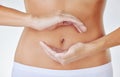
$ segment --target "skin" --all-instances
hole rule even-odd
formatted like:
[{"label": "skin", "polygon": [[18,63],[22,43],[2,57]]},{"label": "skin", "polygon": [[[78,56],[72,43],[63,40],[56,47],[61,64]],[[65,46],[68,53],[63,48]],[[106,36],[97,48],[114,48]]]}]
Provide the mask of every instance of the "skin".
[{"label": "skin", "polygon": [[[120,40],[119,42],[120,34],[119,36],[120,31],[120,28],[118,28],[118,29],[107,35],[94,41],[87,43],[83,43],[79,42],[71,46],[68,50],[64,51],[61,53],[57,53],[57,50],[54,50],[51,48],[45,43],[41,41],[40,44],[41,46],[48,55],[54,60],[62,64],[63,65],[64,65],[74,62],[78,60],[83,59],[90,56],[95,56],[93,55],[98,54],[102,51],[112,47],[120,45]],[[85,52],[80,52],[80,51],[84,51]],[[116,36],[117,34],[118,36]]]},{"label": "skin", "polygon": [[[63,0],[65,1],[59,0],[61,1],[53,0],[52,1],[46,0],[45,4],[42,0],[25,0],[25,4],[27,13],[23,13],[12,9],[6,10],[12,13],[8,16],[5,15],[4,17],[0,19],[4,21],[4,23],[2,22],[0,22],[0,24],[9,25],[13,25],[15,26],[20,25],[24,27],[25,27],[17,48],[16,51],[15,57],[15,61],[20,63],[37,67],[47,68],[54,69],[69,69],[67,70],[73,69],[77,69],[91,67],[102,65],[106,63],[110,62],[110,58],[109,51],[105,50],[110,47],[108,46],[110,45],[112,46],[120,44],[118,42],[113,45],[113,44],[108,42],[106,43],[105,41],[105,45],[101,45],[100,42],[102,41],[92,42],[94,41],[98,39],[99,39],[105,35],[104,33],[103,26],[103,15],[105,3],[107,1],[103,0],[91,0],[93,1],[85,0]],[[54,47],[58,49],[64,50],[68,49],[73,45],[79,42],[86,44],[93,43],[95,44],[94,47],[96,46],[96,49],[98,48],[99,50],[99,53],[95,53],[94,55],[86,57],[83,58],[63,66],[59,63],[50,58],[49,57],[44,51],[41,47],[39,43],[40,41],[44,41],[46,43],[50,46]],[[61,10],[63,14],[64,13],[67,13],[72,15],[76,17],[82,21],[85,25],[87,28],[87,32],[81,33],[80,33],[72,26],[60,26],[55,29],[51,30],[47,29],[39,31],[31,27],[29,27],[28,22],[29,24],[32,22],[30,16],[30,15],[41,18],[45,17],[54,16],[54,14]],[[6,17],[6,19],[10,20],[14,20],[9,22],[2,19]],[[93,52],[97,52],[98,50],[93,50],[91,51]],[[105,46],[107,48],[101,48],[101,46]],[[112,35],[111,37],[109,37],[106,39],[111,39]],[[81,49],[79,52],[83,52]],[[18,22],[15,23],[16,19]],[[117,37],[115,41],[118,40]],[[88,47],[85,44],[86,48]],[[3,15],[0,16],[1,18]],[[0,12],[2,15],[1,11]],[[99,45],[100,43],[100,47],[99,46]]]},{"label": "skin", "polygon": [[[89,0],[78,0],[74,1],[70,0],[62,1],[53,0],[53,1],[46,0],[46,1],[44,4],[42,0],[25,0],[26,11],[34,16],[42,17],[46,17],[55,13],[59,10],[63,10],[61,11],[67,13],[77,17],[78,18],[84,23],[88,30],[87,32],[83,33],[82,34],[77,32],[75,28],[72,26],[63,26],[51,31],[45,30],[40,32],[32,29],[30,28],[25,28],[25,30],[24,30],[16,52],[15,61],[25,64],[35,66],[44,68],[57,69],[76,69],[90,67],[101,65],[106,63],[110,61],[107,51],[103,51],[99,54],[97,54],[93,56],[79,60],[64,66],[59,63],[55,61],[50,58],[49,57],[40,46],[39,43],[39,41],[43,41],[47,43],[49,45],[56,48],[64,50],[69,48],[72,45],[78,42],[81,42],[86,43],[92,41],[101,37],[104,35],[102,17],[104,9],[105,1],[103,0],[94,0],[89,2]],[[66,41],[62,42],[60,42],[64,39]],[[89,6],[89,8],[87,7],[85,6]],[[72,7],[73,6],[75,7]],[[95,7],[97,8],[94,8]],[[35,8],[37,9],[34,9]]]}]

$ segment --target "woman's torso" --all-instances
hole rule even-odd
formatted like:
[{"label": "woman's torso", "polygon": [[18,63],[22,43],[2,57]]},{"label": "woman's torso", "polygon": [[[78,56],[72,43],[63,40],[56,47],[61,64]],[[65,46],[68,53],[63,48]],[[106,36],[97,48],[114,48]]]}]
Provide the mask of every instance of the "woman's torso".
[{"label": "woman's torso", "polygon": [[[25,0],[25,3],[27,12],[35,16],[42,17],[48,16],[53,14],[60,10],[64,13],[67,13],[77,17],[78,18],[84,23],[87,28],[87,32],[83,33],[79,33],[73,26],[62,26],[57,28],[53,30],[47,30],[39,31],[29,28],[25,28],[16,51],[15,60],[16,61],[25,64],[38,67],[54,69],[76,69],[90,67],[97,66],[106,63],[110,61],[108,52],[106,51],[104,51],[102,52],[86,58],[84,58],[64,66],[56,62],[47,56],[40,46],[38,42],[43,41],[52,46],[61,49],[68,49],[71,45],[76,43],[78,42],[82,42],[86,43],[94,40],[103,36],[104,34],[102,18],[103,12],[104,10],[105,0]],[[64,42],[62,41],[64,38]]]}]

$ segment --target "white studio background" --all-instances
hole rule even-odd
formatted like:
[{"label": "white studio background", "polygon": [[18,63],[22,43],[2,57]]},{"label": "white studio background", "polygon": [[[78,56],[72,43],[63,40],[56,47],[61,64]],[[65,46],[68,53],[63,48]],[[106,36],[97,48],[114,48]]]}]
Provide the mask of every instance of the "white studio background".
[{"label": "white studio background", "polygon": [[[4,26],[0,27],[0,77],[11,77],[11,73],[13,60],[16,48],[20,38],[23,28],[7,27],[2,27]],[[120,0],[107,0],[107,3],[104,15],[104,25],[106,26],[104,26],[106,34],[107,34],[113,31],[119,27],[120,27],[120,8],[119,10],[120,4]],[[112,61],[114,73],[114,77],[120,77],[120,59],[119,61],[120,57],[120,46],[116,46],[118,47],[111,48]],[[24,0],[0,0],[0,5],[8,6],[9,7],[14,8],[21,11],[25,11],[24,4]]]}]

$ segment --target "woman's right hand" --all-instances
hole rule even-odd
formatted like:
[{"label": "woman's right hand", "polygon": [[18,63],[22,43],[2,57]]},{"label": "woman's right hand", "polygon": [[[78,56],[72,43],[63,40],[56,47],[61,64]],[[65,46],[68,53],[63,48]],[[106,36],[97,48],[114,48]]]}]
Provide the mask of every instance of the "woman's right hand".
[{"label": "woman's right hand", "polygon": [[21,11],[16,10],[11,8],[5,7],[0,5],[0,25],[10,26],[19,27],[29,27],[37,30],[52,29],[56,28],[58,25],[59,27],[62,22],[64,25],[64,22],[71,25],[71,24],[74,25],[79,32],[84,32],[86,31],[86,27],[84,25],[80,20],[73,16],[69,14],[60,13],[62,12],[60,11],[57,12],[51,16],[42,18],[38,17],[35,17],[30,14],[21,12]]},{"label": "woman's right hand", "polygon": [[58,14],[50,17],[42,18],[41,18],[30,16],[30,22],[28,27],[30,27],[37,30],[41,30],[48,29],[52,27],[52,29],[56,28],[59,24],[60,23],[67,22],[71,22],[79,32],[85,32],[86,31],[86,27],[84,25],[80,20],[75,17],[71,15],[65,14]]}]

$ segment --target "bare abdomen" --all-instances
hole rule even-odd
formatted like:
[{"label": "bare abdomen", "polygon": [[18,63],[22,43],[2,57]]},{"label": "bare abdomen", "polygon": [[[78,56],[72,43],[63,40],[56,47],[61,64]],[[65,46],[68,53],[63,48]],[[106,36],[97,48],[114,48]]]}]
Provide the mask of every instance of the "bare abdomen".
[{"label": "bare abdomen", "polygon": [[[85,58],[78,61],[72,63],[68,65],[64,65],[64,66],[56,62],[49,57],[40,46],[39,43],[41,41],[43,41],[47,43],[47,44],[62,50],[67,49],[73,44],[74,44],[78,42],[82,42],[84,43],[92,41],[102,36],[103,34],[101,30],[101,33],[95,29],[91,30],[88,30],[88,31],[84,33],[80,33],[72,26],[63,26],[53,30],[48,30],[38,31],[28,28],[25,29],[22,36],[20,41],[16,52],[15,61],[25,64],[38,67],[54,69],[72,69],[83,68],[95,66],[103,64],[109,61],[108,55],[105,50],[101,53],[95,55],[88,58]],[[64,38],[64,42],[63,40]]]}]

